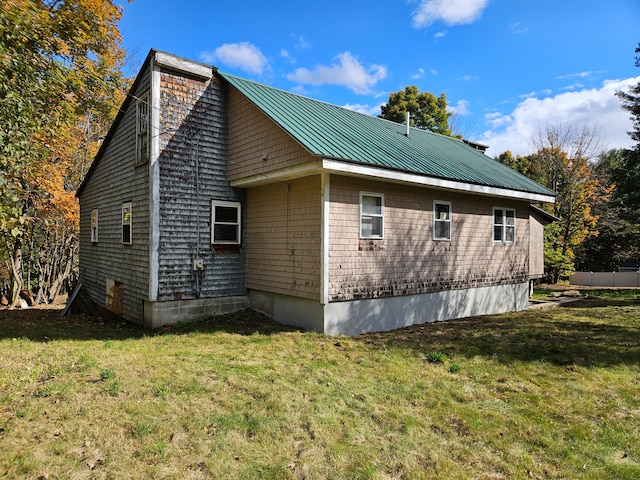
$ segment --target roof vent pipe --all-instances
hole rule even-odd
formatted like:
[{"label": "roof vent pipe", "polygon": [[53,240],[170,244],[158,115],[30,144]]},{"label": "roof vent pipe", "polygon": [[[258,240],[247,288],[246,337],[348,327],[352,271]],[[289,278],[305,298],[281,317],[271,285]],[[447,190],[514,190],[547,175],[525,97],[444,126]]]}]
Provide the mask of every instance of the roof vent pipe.
[{"label": "roof vent pipe", "polygon": [[408,110],[406,113],[406,129],[405,136],[408,137],[409,137],[410,133],[410,113]]}]

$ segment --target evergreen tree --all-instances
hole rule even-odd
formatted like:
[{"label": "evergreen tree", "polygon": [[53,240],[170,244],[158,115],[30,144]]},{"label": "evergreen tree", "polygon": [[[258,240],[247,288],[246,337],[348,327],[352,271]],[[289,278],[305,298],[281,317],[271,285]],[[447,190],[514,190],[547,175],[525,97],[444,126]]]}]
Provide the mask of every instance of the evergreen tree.
[{"label": "evergreen tree", "polygon": [[[620,91],[616,93],[622,104],[622,108],[629,112],[633,123],[633,130],[627,133],[636,143],[635,147],[626,151],[622,161],[611,170],[612,179],[616,186],[614,200],[621,209],[621,216],[634,225],[640,224],[640,82],[626,91]],[[640,67],[640,42],[635,51],[637,55],[635,61],[635,66]]]}]

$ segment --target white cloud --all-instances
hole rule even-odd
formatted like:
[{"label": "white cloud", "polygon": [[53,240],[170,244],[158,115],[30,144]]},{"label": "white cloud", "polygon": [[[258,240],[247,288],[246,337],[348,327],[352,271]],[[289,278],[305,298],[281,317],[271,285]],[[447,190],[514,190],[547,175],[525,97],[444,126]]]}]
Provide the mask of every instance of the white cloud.
[{"label": "white cloud", "polygon": [[514,155],[526,155],[533,152],[529,140],[546,127],[557,124],[568,124],[578,128],[586,123],[597,126],[602,132],[605,148],[626,148],[632,146],[633,142],[626,132],[633,128],[628,112],[621,109],[619,100],[615,95],[615,91],[624,90],[640,81],[640,77],[630,79],[605,81],[600,88],[585,89],[573,92],[568,92],[545,98],[528,98],[518,104],[512,112],[503,115],[496,112],[484,116],[491,129],[483,133],[477,141],[490,145],[487,154],[491,156],[498,155],[506,150],[511,150]]},{"label": "white cloud", "polygon": [[508,115],[504,115],[498,112],[493,113],[487,114],[486,113],[485,118],[488,124],[493,128],[498,128],[509,124],[513,122],[513,118]]},{"label": "white cloud", "polygon": [[523,94],[518,95],[518,98],[524,99],[529,98],[533,98],[539,96],[546,96],[550,95],[554,92],[550,89],[546,89],[539,92],[533,91],[529,93]]},{"label": "white cloud", "polygon": [[463,116],[464,115],[468,115],[472,112],[469,111],[469,102],[466,100],[459,100],[456,104],[455,106],[451,106],[450,104],[448,110],[452,113]]},{"label": "white cloud", "polygon": [[360,104],[347,104],[342,106],[343,108],[364,114],[378,117],[381,113],[381,105],[385,104],[381,104],[373,106]]},{"label": "white cloud", "polygon": [[440,32],[436,32],[438,33],[434,34],[434,41],[437,43],[439,43],[440,39],[444,38],[448,33],[447,31],[442,31]]},{"label": "white cloud", "polygon": [[564,75],[554,77],[557,79],[562,79],[581,78],[585,78],[590,76],[595,73],[604,73],[604,71],[599,71],[595,72],[591,71],[582,71],[584,72],[580,72]]},{"label": "white cloud", "polygon": [[512,34],[523,34],[528,32],[528,28],[519,21],[516,21],[516,22],[509,24],[509,30],[510,30]]},{"label": "white cloud", "polygon": [[410,77],[413,79],[420,79],[424,77],[425,72],[424,68],[418,68],[418,69],[417,73],[414,74]]},{"label": "white cloud", "polygon": [[213,52],[205,52],[201,53],[200,58],[207,63],[214,63],[219,62],[229,67],[236,68],[254,74],[262,74],[268,67],[268,60],[256,46],[248,42],[240,42],[242,43],[224,44],[219,47]]},{"label": "white cloud", "polygon": [[455,25],[472,23],[480,17],[489,0],[420,0],[419,5],[413,13],[413,23],[416,28],[427,27],[436,22],[441,21],[448,25]]},{"label": "white cloud", "polygon": [[313,71],[305,68],[299,68],[292,73],[287,75],[288,79],[294,82],[316,86],[321,85],[340,85],[345,86],[357,94],[367,94],[372,93],[372,88],[379,81],[385,78],[387,73],[386,67],[379,65],[372,65],[366,68],[348,51],[335,56],[336,62],[329,66],[317,65]]},{"label": "white cloud", "polygon": [[293,57],[287,49],[281,49],[280,52],[280,57],[285,61],[291,64],[295,64],[297,59]]},{"label": "white cloud", "polygon": [[577,83],[575,84],[569,85],[565,87],[562,87],[561,90],[569,91],[573,91],[585,88],[586,86],[585,84]]},{"label": "white cloud", "polygon": [[296,45],[296,49],[300,50],[304,50],[308,49],[312,46],[311,45],[304,37],[305,36],[300,35],[298,38],[297,44]]}]

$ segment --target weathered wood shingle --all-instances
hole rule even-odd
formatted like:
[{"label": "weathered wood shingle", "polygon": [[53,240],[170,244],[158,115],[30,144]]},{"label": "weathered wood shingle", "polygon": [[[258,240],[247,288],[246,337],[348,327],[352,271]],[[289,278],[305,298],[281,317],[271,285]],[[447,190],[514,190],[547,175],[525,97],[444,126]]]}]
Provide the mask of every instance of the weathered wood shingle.
[{"label": "weathered wood shingle", "polygon": [[[160,139],[160,233],[158,301],[229,295],[241,295],[245,294],[245,258],[243,246],[215,251],[211,243],[211,200],[243,201],[243,192],[230,188],[227,173],[227,103],[225,99],[225,86],[215,77],[206,80],[167,70],[161,70],[160,111],[161,126]],[[193,270],[193,261],[196,257],[204,259],[204,268],[200,273]]]}]

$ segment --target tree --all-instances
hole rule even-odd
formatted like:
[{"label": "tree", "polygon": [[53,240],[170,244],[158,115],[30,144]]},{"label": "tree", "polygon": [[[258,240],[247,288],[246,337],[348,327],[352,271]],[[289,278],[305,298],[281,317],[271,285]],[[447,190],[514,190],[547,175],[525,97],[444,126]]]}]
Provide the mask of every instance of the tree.
[{"label": "tree", "polygon": [[77,243],[78,207],[73,195],[78,179],[73,177],[81,159],[86,162],[87,155],[97,148],[97,137],[87,143],[81,127],[84,120],[91,117],[103,118],[105,124],[115,115],[125,80],[120,70],[125,56],[117,24],[122,11],[109,0],[8,0],[0,5],[0,167],[4,174],[0,180],[0,223],[3,239],[1,250],[11,275],[13,306],[19,299],[18,294],[25,281],[29,288],[34,277],[41,290],[59,290],[72,262]]},{"label": "tree", "polygon": [[602,193],[598,179],[593,176],[590,163],[601,150],[601,135],[598,128],[587,124],[578,129],[566,124],[557,124],[540,131],[530,140],[537,153],[524,157],[515,157],[508,151],[495,158],[503,163],[556,192],[556,202],[551,206],[542,206],[561,220],[545,226],[545,271],[548,281],[555,283],[562,277],[570,275],[574,269],[575,252],[585,239],[597,233],[596,227],[597,216],[591,208]]},{"label": "tree", "polygon": [[556,255],[545,256],[545,269],[549,281],[556,283],[562,277],[568,276],[574,269],[575,251],[588,236],[597,235],[596,225],[597,217],[591,209],[598,197],[598,180],[592,176],[590,162],[601,152],[601,133],[597,127],[585,123],[580,129],[564,124],[558,124],[541,131],[531,140],[537,151],[531,158],[530,176],[556,192],[556,203],[552,206],[553,214],[561,220],[545,227],[545,242],[548,246],[547,252],[552,250]]},{"label": "tree", "polygon": [[453,135],[449,123],[449,118],[452,114],[447,111],[447,102],[445,93],[441,93],[439,97],[429,92],[419,92],[418,87],[414,86],[408,86],[403,90],[396,92],[390,94],[388,103],[381,107],[381,114],[379,117],[399,123],[405,123],[407,110],[411,115],[411,119],[410,124],[416,127],[449,136]]},{"label": "tree", "polygon": [[616,186],[612,179],[612,172],[618,169],[626,154],[626,150],[620,149],[614,149],[602,153],[592,167],[592,175],[598,182],[598,190],[595,202],[592,207],[594,214],[598,219],[596,226],[599,235],[589,236],[576,250],[576,268],[583,271],[612,271],[617,269],[621,262],[631,259],[640,258],[637,239],[640,234],[638,226],[630,223],[621,215],[621,208],[619,202],[612,200],[615,193]]},{"label": "tree", "polygon": [[[634,130],[627,133],[637,143],[634,148],[626,151],[622,160],[611,172],[612,179],[616,185],[614,199],[621,209],[621,214],[626,220],[635,224],[640,224],[640,181],[640,82],[626,91],[615,92],[622,104],[622,108],[630,112]],[[635,50],[636,55],[635,65],[640,68],[640,42]]]},{"label": "tree", "polygon": [[501,154],[497,157],[494,158],[501,163],[524,175],[528,175],[531,166],[529,158],[525,156],[520,156],[514,157],[511,151],[507,150]]}]

